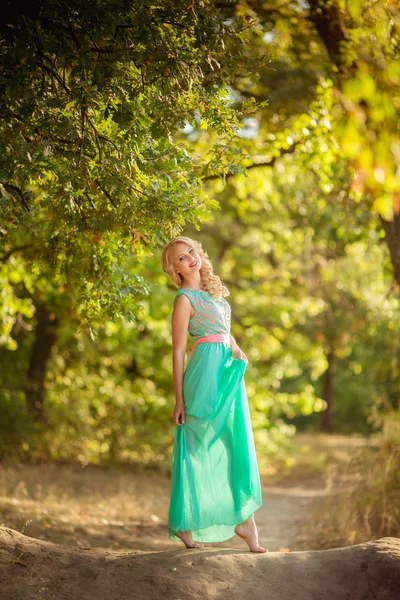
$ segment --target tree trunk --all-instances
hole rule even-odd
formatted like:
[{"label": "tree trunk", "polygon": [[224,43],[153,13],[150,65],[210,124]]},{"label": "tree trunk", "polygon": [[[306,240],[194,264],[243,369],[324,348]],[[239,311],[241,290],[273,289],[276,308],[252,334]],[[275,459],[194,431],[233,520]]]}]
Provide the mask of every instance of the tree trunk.
[{"label": "tree trunk", "polygon": [[324,44],[331,60],[338,68],[339,72],[342,70],[341,43],[347,40],[348,36],[342,15],[338,4],[329,0],[309,0],[310,12],[310,18],[313,22],[320,38]]},{"label": "tree trunk", "polygon": [[382,218],[381,217],[381,221],[383,225],[393,267],[394,271],[394,277],[397,283],[400,285],[400,214],[395,214],[392,221],[387,221]]},{"label": "tree trunk", "polygon": [[324,379],[323,398],[327,404],[327,409],[322,414],[321,430],[333,434],[335,406],[335,358],[333,350],[329,350],[327,354],[328,367],[324,374]]},{"label": "tree trunk", "polygon": [[38,303],[35,304],[36,310],[37,323],[35,331],[35,338],[32,349],[25,388],[26,401],[29,409],[32,415],[35,420],[43,420],[43,407],[45,395],[44,384],[47,363],[49,359],[53,345],[56,339],[56,330],[59,320],[50,318],[50,314],[46,307]]}]

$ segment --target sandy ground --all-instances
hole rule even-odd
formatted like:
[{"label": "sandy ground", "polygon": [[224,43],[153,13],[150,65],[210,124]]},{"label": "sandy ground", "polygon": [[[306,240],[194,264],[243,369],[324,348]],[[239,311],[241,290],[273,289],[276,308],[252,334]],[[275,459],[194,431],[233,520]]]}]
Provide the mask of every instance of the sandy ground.
[{"label": "sandy ground", "polygon": [[255,554],[238,549],[210,548],[190,550],[182,549],[160,552],[130,553],[107,552],[96,550],[80,550],[30,538],[7,528],[0,528],[0,590],[2,600],[115,600],[159,600],[160,596],[166,600],[241,600],[250,597],[255,600],[275,599],[288,600],[398,600],[400,587],[400,539],[386,538],[372,542],[332,550]]}]

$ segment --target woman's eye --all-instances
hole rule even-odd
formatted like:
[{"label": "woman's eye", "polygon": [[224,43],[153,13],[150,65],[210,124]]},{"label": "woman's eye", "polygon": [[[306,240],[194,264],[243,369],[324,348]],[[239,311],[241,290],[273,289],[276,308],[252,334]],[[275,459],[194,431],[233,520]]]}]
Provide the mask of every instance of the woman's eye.
[{"label": "woman's eye", "polygon": [[[185,258],[183,254],[182,256],[180,256],[178,260],[181,261]],[[189,248],[188,252],[191,253],[195,250],[193,248]]]}]

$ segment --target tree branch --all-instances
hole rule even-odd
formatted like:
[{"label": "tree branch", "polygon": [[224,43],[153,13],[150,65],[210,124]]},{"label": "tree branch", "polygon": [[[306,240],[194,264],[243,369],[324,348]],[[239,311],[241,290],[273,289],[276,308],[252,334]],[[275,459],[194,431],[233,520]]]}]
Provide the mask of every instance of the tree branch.
[{"label": "tree branch", "polygon": [[21,251],[25,249],[34,246],[31,244],[27,244],[13,248],[7,252],[0,258],[0,262],[6,262],[10,257],[10,256],[16,252]]},{"label": "tree branch", "polygon": [[79,202],[75,196],[73,196],[73,199],[78,208],[84,222],[86,226],[88,225],[86,217]]},{"label": "tree branch", "polygon": [[4,188],[6,191],[13,199],[16,203],[15,195],[14,197],[13,193],[17,195],[21,201],[22,204],[28,213],[32,213],[24,197],[22,190],[18,187],[14,185],[8,183],[4,183],[0,182],[0,183]]},{"label": "tree branch", "polygon": [[101,190],[110,202],[116,209],[118,208],[117,206],[108,192],[103,188],[98,179],[95,179],[95,183],[99,186],[100,190]]}]

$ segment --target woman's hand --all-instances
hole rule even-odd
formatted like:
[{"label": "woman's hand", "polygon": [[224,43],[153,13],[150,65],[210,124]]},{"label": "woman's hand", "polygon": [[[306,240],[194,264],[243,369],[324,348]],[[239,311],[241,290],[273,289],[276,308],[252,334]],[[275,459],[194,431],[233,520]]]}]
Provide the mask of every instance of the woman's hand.
[{"label": "woman's hand", "polygon": [[232,357],[235,359],[239,359],[248,362],[247,356],[246,356],[236,343],[232,343],[231,345]]},{"label": "woman's hand", "polygon": [[174,411],[173,416],[173,420],[176,425],[180,425],[184,424],[185,420],[185,410],[184,403],[182,402],[176,402]]}]

